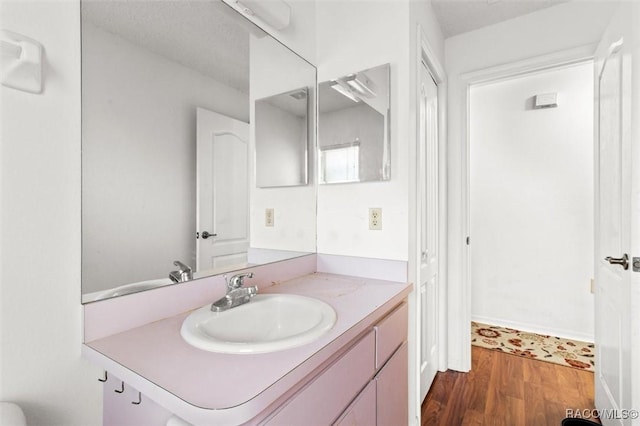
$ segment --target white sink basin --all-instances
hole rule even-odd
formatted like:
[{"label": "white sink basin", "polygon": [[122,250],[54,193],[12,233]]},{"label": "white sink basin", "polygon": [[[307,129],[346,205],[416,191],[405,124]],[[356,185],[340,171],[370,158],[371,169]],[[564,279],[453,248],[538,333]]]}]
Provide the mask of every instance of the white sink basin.
[{"label": "white sink basin", "polygon": [[162,278],[160,279],[156,279],[144,281],[123,285],[116,288],[111,289],[99,295],[95,300],[100,300],[113,297],[134,293],[159,287],[174,283],[168,278]]},{"label": "white sink basin", "polygon": [[194,311],[184,321],[181,328],[181,335],[186,342],[197,348],[212,352],[240,354],[245,353],[264,353],[287,349],[307,344],[317,339],[332,328],[336,320],[336,313],[330,305],[317,299],[298,295],[284,294],[258,294],[249,303],[221,312],[212,312],[209,305]]}]

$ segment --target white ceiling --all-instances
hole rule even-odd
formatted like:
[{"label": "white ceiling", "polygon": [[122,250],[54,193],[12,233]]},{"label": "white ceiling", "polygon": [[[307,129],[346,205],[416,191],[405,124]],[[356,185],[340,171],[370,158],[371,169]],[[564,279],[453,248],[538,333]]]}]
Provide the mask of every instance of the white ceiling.
[{"label": "white ceiling", "polygon": [[431,0],[437,18],[439,22],[445,38],[477,29],[524,15],[565,2],[570,0],[445,0]]}]

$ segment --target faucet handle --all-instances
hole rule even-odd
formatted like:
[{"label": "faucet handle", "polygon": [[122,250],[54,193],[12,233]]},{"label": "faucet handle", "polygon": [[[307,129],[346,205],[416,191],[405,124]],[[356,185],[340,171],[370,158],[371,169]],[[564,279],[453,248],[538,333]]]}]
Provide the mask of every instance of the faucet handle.
[{"label": "faucet handle", "polygon": [[[227,280],[227,286],[228,290],[231,290],[239,288],[243,286],[244,284],[244,278],[246,277],[251,279],[254,275],[253,271],[249,273],[237,274],[232,276],[231,278]],[[225,279],[226,281],[226,277],[225,275]]]},{"label": "faucet handle", "polygon": [[191,267],[185,264],[178,260],[176,260],[172,263],[176,266],[182,271],[185,272],[190,272],[192,271]]}]

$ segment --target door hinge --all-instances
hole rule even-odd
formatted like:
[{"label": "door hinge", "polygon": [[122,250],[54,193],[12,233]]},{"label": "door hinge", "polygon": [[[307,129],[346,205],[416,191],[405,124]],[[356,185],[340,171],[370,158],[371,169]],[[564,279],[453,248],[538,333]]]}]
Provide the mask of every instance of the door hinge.
[{"label": "door hinge", "polygon": [[470,245],[470,238],[468,235],[466,238],[466,245]]},{"label": "door hinge", "polygon": [[640,272],[640,257],[633,257],[632,260],[632,268],[634,272]]}]

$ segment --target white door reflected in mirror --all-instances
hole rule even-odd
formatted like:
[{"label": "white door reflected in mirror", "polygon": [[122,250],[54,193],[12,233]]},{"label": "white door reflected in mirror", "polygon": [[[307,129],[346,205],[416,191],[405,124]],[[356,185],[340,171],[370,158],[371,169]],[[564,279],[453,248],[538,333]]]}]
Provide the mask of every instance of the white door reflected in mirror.
[{"label": "white door reflected in mirror", "polygon": [[248,157],[249,124],[202,108],[197,108],[197,230],[199,237],[196,246],[197,271],[204,271],[234,265],[246,264],[249,245],[249,231],[248,212],[249,208]]}]

